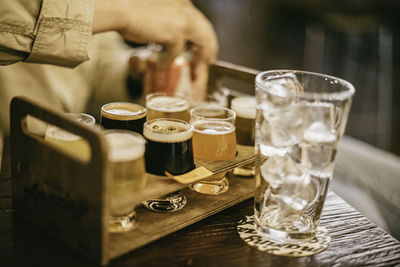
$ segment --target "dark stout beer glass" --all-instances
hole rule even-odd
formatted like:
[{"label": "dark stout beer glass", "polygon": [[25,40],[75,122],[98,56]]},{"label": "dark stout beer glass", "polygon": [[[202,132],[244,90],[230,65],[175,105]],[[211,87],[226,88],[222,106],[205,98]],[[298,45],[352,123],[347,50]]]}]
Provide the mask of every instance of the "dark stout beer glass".
[{"label": "dark stout beer glass", "polygon": [[[236,137],[238,145],[249,146],[254,146],[255,134],[255,128],[256,106],[256,100],[254,96],[241,96],[234,98],[231,102],[231,109],[237,114],[236,121]],[[244,166],[237,167],[233,169],[233,174],[246,177],[251,177],[255,175],[255,170],[254,163],[251,163]]]},{"label": "dark stout beer glass", "polygon": [[114,102],[103,105],[101,109],[101,117],[100,124],[106,129],[119,129],[130,130],[142,134],[143,130],[143,125],[146,120],[146,116],[147,110],[142,106],[137,104],[125,102]]},{"label": "dark stout beer glass", "polygon": [[[159,175],[165,175],[165,171],[175,175],[185,173],[195,168],[192,144],[193,129],[191,125],[184,121],[176,119],[161,118],[148,121],[144,124],[144,129],[143,134],[147,141],[145,157],[146,163],[146,169],[148,173]],[[146,201],[144,205],[151,210],[165,212],[171,212],[181,209],[186,203],[186,198],[180,191],[166,196]]]},{"label": "dark stout beer glass", "polygon": [[240,96],[233,99],[231,103],[231,109],[237,114],[236,123],[236,132],[237,144],[241,145],[250,146],[254,146],[255,134],[255,127],[256,105],[256,101],[254,96]]}]

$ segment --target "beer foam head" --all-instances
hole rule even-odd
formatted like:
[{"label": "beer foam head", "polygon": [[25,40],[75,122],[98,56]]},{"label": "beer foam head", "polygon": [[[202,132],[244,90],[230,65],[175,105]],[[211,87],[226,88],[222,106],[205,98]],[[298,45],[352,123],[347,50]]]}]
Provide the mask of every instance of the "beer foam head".
[{"label": "beer foam head", "polygon": [[80,139],[81,139],[81,137],[77,135],[71,133],[67,131],[57,127],[53,126],[49,126],[46,130],[46,137],[44,138],[50,138],[61,141],[68,142],[76,141]]},{"label": "beer foam head", "polygon": [[235,131],[235,127],[231,122],[227,121],[194,121],[196,122],[192,122],[193,128],[194,126],[194,131],[204,134],[211,135],[223,135],[228,134]]},{"label": "beer foam head", "polygon": [[183,111],[189,108],[189,104],[187,100],[183,97],[179,96],[174,96],[156,95],[152,96],[150,95],[147,100],[146,105],[147,108],[163,112],[178,112]]},{"label": "beer foam head", "polygon": [[144,127],[143,134],[147,139],[158,142],[169,143],[173,143],[182,142],[187,140],[191,138],[193,134],[193,130],[192,126],[184,121],[175,119],[155,119],[149,121],[145,123]]},{"label": "beer foam head", "polygon": [[145,152],[145,143],[143,137],[139,134],[121,131],[108,131],[105,135],[108,146],[108,159],[114,162],[129,161],[137,159],[143,156]]},{"label": "beer foam head", "polygon": [[256,115],[256,102],[255,97],[251,96],[241,96],[233,99],[231,103],[231,109],[235,111],[238,117],[240,117],[250,119],[255,119]]},{"label": "beer foam head", "polygon": [[120,102],[116,102],[114,103],[110,103],[103,106],[101,110],[101,115],[106,118],[116,120],[133,120],[142,118],[146,116],[146,110],[143,106],[136,104],[132,103]]},{"label": "beer foam head", "polygon": [[212,105],[202,105],[192,108],[190,112],[191,120],[192,121],[200,120],[221,121],[230,121],[234,122],[236,118],[236,114],[233,110],[226,108],[218,106]]}]

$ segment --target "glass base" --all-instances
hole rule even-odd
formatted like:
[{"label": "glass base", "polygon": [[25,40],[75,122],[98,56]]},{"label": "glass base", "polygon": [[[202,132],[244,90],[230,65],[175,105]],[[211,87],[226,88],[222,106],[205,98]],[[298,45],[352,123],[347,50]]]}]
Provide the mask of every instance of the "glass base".
[{"label": "glass base", "polygon": [[126,232],[131,230],[135,227],[136,223],[136,213],[133,209],[132,212],[122,216],[111,216],[109,222],[109,232],[115,233]]},{"label": "glass base", "polygon": [[205,179],[200,182],[190,185],[190,188],[195,191],[202,194],[213,195],[217,195],[223,193],[227,191],[229,187],[229,183],[224,172],[224,174],[220,175],[223,177],[214,177],[209,179]]},{"label": "glass base", "polygon": [[185,195],[179,191],[178,192],[172,193],[163,197],[153,199],[143,202],[143,205],[147,208],[153,211],[160,212],[173,212],[177,211],[181,209],[186,205],[187,201],[187,199]]},{"label": "glass base", "polygon": [[[278,243],[287,244],[299,244],[310,241],[315,237],[316,233],[316,228],[310,219],[311,218],[301,218],[296,222],[289,223],[286,225],[281,225],[281,229],[276,229],[263,225],[255,218],[255,228],[258,233],[266,238]],[[301,224],[304,228],[300,231],[295,225],[297,223]]]},{"label": "glass base", "polygon": [[249,164],[234,168],[232,172],[234,175],[242,177],[251,177],[255,176],[255,167],[254,163],[251,163]]}]

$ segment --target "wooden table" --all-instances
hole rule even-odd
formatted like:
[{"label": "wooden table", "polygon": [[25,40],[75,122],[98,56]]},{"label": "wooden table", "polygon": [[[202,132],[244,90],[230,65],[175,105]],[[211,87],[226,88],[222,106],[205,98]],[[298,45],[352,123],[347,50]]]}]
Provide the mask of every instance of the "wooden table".
[{"label": "wooden table", "polygon": [[[269,266],[377,266],[385,266],[400,265],[400,243],[391,236],[375,225],[330,190],[322,215],[321,224],[327,228],[331,237],[331,243],[327,250],[311,257],[293,258],[269,255],[252,248],[243,242],[236,232],[237,222],[245,216],[253,214],[253,199],[248,200],[138,249],[111,261],[110,266]],[[33,225],[13,216],[11,197],[11,182],[9,148],[6,143],[0,178],[0,266],[97,266]]]}]

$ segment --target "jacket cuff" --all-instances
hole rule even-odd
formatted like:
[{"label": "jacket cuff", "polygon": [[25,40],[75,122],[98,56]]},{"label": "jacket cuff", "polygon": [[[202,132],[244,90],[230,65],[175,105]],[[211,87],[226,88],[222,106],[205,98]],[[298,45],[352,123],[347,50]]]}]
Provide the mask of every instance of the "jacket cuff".
[{"label": "jacket cuff", "polygon": [[70,67],[74,67],[84,61],[89,59],[88,54],[88,46],[92,31],[93,8],[94,4],[94,0],[65,1],[52,0],[43,0],[42,6],[37,24],[35,28],[36,36],[30,54],[25,62],[38,63],[45,63]]}]

